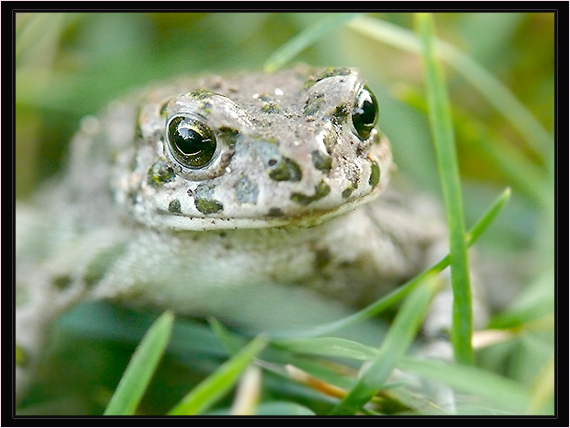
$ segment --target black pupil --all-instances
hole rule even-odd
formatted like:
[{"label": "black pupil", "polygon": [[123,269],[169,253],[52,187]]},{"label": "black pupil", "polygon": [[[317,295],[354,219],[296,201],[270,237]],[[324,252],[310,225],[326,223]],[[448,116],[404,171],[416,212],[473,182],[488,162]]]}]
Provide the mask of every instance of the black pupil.
[{"label": "black pupil", "polygon": [[168,126],[168,141],[170,145],[172,154],[176,160],[185,166],[192,168],[202,167],[208,164],[213,157],[216,149],[216,142],[212,131],[204,124],[192,118],[184,116],[177,116],[171,120]]},{"label": "black pupil", "polygon": [[368,138],[376,123],[378,111],[378,103],[373,93],[366,87],[364,87],[357,97],[355,107],[352,118],[356,130],[361,138],[364,139]]},{"label": "black pupil", "polygon": [[180,151],[185,155],[194,155],[200,152],[203,148],[204,144],[203,137],[199,133],[192,129],[186,127],[178,126],[173,133],[173,142]]}]

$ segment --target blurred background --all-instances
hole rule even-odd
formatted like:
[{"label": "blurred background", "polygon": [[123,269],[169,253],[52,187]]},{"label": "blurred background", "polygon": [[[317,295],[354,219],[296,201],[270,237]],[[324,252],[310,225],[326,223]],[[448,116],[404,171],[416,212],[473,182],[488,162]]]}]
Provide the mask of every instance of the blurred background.
[{"label": "blurred background", "polygon": [[[535,139],[506,119],[509,112],[487,99],[454,68],[445,67],[452,109],[463,185],[467,228],[476,220],[495,197],[509,185],[514,193],[507,208],[476,246],[484,261],[480,274],[497,288],[498,312],[490,326],[525,332],[506,342],[485,349],[477,356],[480,365],[531,385],[553,358],[554,240],[554,187],[555,15],[551,13],[434,13],[438,37],[456,47],[508,88],[540,128]],[[137,87],[182,74],[228,73],[245,70],[260,70],[269,57],[287,41],[318,22],[334,18],[336,14],[314,13],[17,13],[15,35],[16,199],[26,201],[43,182],[58,175],[66,160],[68,144],[83,116],[99,112],[107,103]],[[417,187],[439,197],[439,183],[428,123],[420,56],[358,30],[358,20],[347,25],[335,26],[319,37],[291,61],[324,66],[353,66],[362,70],[380,103],[379,127],[390,138],[399,172]],[[154,317],[102,304],[86,306],[65,316],[56,329],[54,344],[35,389],[23,407],[29,413],[70,413],[101,414],[132,352]],[[182,345],[184,358],[172,350],[159,370],[159,375],[140,411],[149,414],[165,412],[172,403],[157,391],[170,391],[174,396],[200,378],[187,367],[211,370],[225,354],[205,324],[188,326],[179,320],[177,329],[191,328],[202,348],[190,351]],[[413,32],[413,15],[406,13],[381,13],[368,16]],[[176,378],[176,386],[167,384]]]}]

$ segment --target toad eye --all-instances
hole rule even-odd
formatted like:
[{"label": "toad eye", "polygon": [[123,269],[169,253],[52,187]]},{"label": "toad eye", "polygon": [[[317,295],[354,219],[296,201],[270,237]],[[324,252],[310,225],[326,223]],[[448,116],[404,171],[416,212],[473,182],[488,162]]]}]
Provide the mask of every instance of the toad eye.
[{"label": "toad eye", "polygon": [[354,109],[352,113],[352,120],[355,128],[362,141],[368,138],[377,121],[378,113],[378,104],[376,98],[367,86],[364,86],[357,96]]},{"label": "toad eye", "polygon": [[167,127],[167,140],[170,151],[175,160],[183,166],[194,169],[206,167],[214,157],[216,150],[216,140],[214,134],[208,126],[192,117],[187,115],[175,115],[168,120]]}]

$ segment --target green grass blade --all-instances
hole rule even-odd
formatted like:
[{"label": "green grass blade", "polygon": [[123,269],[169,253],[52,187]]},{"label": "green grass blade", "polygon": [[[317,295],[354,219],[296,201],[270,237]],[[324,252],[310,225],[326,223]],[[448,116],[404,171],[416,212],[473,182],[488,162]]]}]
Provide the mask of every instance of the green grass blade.
[{"label": "green grass blade", "polygon": [[355,385],[350,391],[331,412],[332,415],[349,415],[354,414],[377,394],[396,365],[398,361],[404,354],[416,335],[428,307],[439,286],[438,281],[431,275],[423,285],[415,289],[404,302],[395,319],[376,357],[360,377]]},{"label": "green grass blade", "polygon": [[156,320],[150,328],[138,346],[123,376],[104,413],[106,415],[133,415],[149,383],[170,339],[174,317],[173,312],[167,311]]},{"label": "green grass blade", "polygon": [[451,263],[451,274],[453,293],[453,316],[451,337],[455,355],[457,361],[464,364],[471,364],[473,360],[473,354],[471,345],[472,325],[471,293],[467,249],[465,242],[465,231],[460,179],[450,110],[442,68],[436,56],[434,37],[433,22],[429,14],[416,14],[416,21],[417,29],[424,47],[423,56],[430,119],[438,166],[445,204],[449,232]]},{"label": "green grass blade", "polygon": [[212,330],[220,342],[230,355],[234,355],[242,349],[245,344],[246,340],[245,338],[238,337],[227,330],[223,324],[213,317],[209,317],[208,320]]},{"label": "green grass blade", "polygon": [[[345,318],[329,323],[318,325],[306,330],[301,335],[297,330],[293,333],[295,337],[314,337],[321,336],[332,333],[341,329],[369,319],[385,310],[401,300],[414,289],[430,275],[438,273],[444,270],[450,263],[450,257],[447,256],[436,264],[418,275],[389,294],[361,310]],[[466,246],[469,247],[475,243],[486,230],[505,207],[511,195],[511,191],[508,187],[491,205],[466,235]],[[291,333],[285,331],[272,333],[272,337],[279,338],[284,338],[291,337]]]},{"label": "green grass blade", "polygon": [[448,364],[435,360],[420,360],[407,357],[403,357],[398,364],[398,368],[409,371],[445,384],[462,392],[487,398],[496,410],[504,411],[516,414],[525,414],[529,407],[530,395],[525,391],[526,387],[518,382],[500,376],[491,372],[470,366]]},{"label": "green grass blade", "polygon": [[193,415],[200,414],[208,410],[211,406],[234,386],[242,373],[247,367],[255,356],[266,346],[267,340],[262,337],[258,337],[249,343],[230,359],[223,364],[212,374],[186,395],[179,404],[170,411],[168,415]]},{"label": "green grass blade", "polygon": [[343,358],[348,358],[358,360],[367,360],[376,357],[378,350],[369,346],[353,341],[341,338],[333,337],[326,337],[322,338],[305,338],[282,340],[273,342],[274,345],[285,348],[289,351],[297,353],[315,355],[326,357]]},{"label": "green grass blade", "polygon": [[490,207],[485,213],[468,232],[466,236],[466,245],[469,247],[474,244],[487,229],[504,208],[509,200],[511,195],[511,188],[506,188],[500,196],[492,203]]},{"label": "green grass blade", "polygon": [[272,54],[268,59],[264,65],[264,71],[269,72],[276,71],[292,59],[303,50],[317,39],[327,32],[360,15],[360,13],[347,13],[345,14],[335,14],[320,20],[316,22],[289,40]]}]

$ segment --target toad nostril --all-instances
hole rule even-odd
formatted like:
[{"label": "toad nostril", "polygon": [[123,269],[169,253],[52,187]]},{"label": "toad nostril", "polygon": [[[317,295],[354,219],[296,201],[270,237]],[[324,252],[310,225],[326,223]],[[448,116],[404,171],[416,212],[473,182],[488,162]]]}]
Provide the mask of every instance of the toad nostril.
[{"label": "toad nostril", "polygon": [[270,159],[268,162],[268,166],[273,166],[277,164],[277,160],[275,159]]}]

